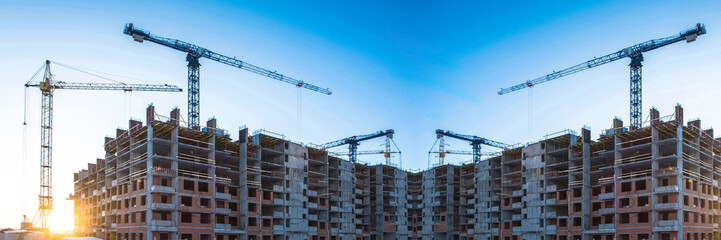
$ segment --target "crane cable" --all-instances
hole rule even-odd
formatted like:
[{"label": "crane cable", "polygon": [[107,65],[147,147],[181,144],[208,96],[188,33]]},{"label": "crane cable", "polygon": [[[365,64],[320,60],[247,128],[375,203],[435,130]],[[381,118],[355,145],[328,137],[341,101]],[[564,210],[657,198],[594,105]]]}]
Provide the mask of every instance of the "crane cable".
[{"label": "crane cable", "polygon": [[[23,106],[23,122],[22,153],[23,172],[22,199],[22,210],[24,213],[27,209],[27,195],[28,183],[27,185],[29,175],[27,171],[28,159],[28,146],[27,121],[27,99],[28,87],[24,87]],[[30,84],[38,75],[45,67],[45,64],[42,64],[26,83],[26,85]]]},{"label": "crane cable", "polygon": [[100,74],[112,76],[125,79],[138,81],[146,83],[161,84],[157,82],[144,79],[137,78],[116,74],[101,71],[85,68],[80,67],[72,66],[54,61],[50,61],[53,63],[63,67],[77,71],[83,73],[100,78],[117,83],[122,84],[126,84],[126,83],[100,75]]},{"label": "crane cable", "polygon": [[533,141],[532,134],[533,127],[532,116],[533,112],[532,111],[532,95],[533,91],[531,90],[534,88],[530,87],[528,89],[528,134],[528,141],[529,143]]},{"label": "crane cable", "polygon": [[298,124],[297,129],[298,127],[298,133],[299,139],[298,139],[301,143],[303,142],[302,127],[302,105],[301,100],[302,102],[302,97],[301,92],[302,94],[302,89],[299,87],[297,87],[297,110]]},{"label": "crane cable", "polygon": [[27,209],[27,195],[28,183],[27,185],[28,178],[28,174],[27,170],[28,166],[28,159],[27,155],[28,149],[28,144],[27,121],[26,123],[27,115],[27,96],[28,88],[25,86],[24,90],[23,125],[22,149],[23,177],[23,183],[22,187],[23,191],[22,196],[22,202],[23,200],[22,210],[24,214]]}]

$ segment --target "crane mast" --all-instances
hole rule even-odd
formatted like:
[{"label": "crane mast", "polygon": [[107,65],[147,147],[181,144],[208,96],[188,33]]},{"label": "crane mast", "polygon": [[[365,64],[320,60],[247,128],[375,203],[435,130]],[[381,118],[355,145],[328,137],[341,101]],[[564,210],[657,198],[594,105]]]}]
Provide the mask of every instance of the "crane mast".
[{"label": "crane mast", "polygon": [[175,86],[167,85],[137,84],[92,83],[71,83],[55,81],[54,76],[51,72],[50,61],[46,59],[42,81],[36,84],[27,83],[24,87],[36,87],[40,89],[41,93],[41,113],[40,172],[40,182],[39,207],[32,221],[33,225],[47,232],[49,227],[47,222],[53,210],[52,183],[52,146],[53,94],[56,89],[71,90],[111,90],[134,91],[176,92],[182,92],[182,89]]},{"label": "crane mast", "polygon": [[204,58],[208,59],[280,81],[291,84],[299,88],[303,88],[331,96],[332,92],[327,88],[322,88],[318,86],[280,74],[275,71],[271,71],[248,63],[243,61],[214,52],[202,47],[179,40],[175,39],[156,36],[145,30],[136,28],[131,22],[124,27],[124,34],[129,35],[136,41],[141,43],[145,40],[155,43],[183,52],[187,53],[186,58],[188,70],[188,123],[190,127],[199,126],[200,118],[200,66],[199,59]]},{"label": "crane mast", "polygon": [[697,23],[695,27],[689,29],[672,36],[651,40],[625,48],[613,53],[587,61],[565,69],[551,73],[541,77],[531,80],[507,88],[503,88],[497,93],[501,95],[527,88],[585,70],[618,60],[626,58],[631,59],[630,68],[630,109],[631,127],[640,128],[642,123],[642,71],[643,53],[684,40],[688,43],[695,41],[697,37],[706,33],[705,24]]}]

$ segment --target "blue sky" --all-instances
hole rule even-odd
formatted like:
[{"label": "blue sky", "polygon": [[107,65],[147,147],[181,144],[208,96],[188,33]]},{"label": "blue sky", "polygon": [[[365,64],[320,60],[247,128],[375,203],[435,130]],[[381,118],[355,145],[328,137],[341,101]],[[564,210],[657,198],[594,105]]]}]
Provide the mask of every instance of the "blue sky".
[{"label": "blue sky", "polygon": [[[391,128],[396,130],[395,141],[403,152],[403,167],[411,169],[426,168],[436,127],[476,135],[508,143],[528,142],[567,128],[577,130],[587,124],[595,135],[609,126],[614,115],[628,121],[628,60],[623,60],[540,85],[532,90],[532,126],[528,122],[529,91],[525,90],[502,96],[495,94],[500,89],[648,40],[669,36],[702,21],[709,31],[692,44],[679,43],[644,54],[644,115],[652,105],[658,107],[662,115],[670,114],[676,102],[686,107],[686,118],[701,118],[703,127],[720,126],[721,115],[713,110],[720,96],[717,85],[721,63],[721,35],[716,33],[721,25],[721,4],[717,1],[576,1],[530,2],[428,1],[347,3],[335,1],[313,2],[146,2],[99,3],[87,1],[59,2],[0,2],[0,27],[3,31],[0,47],[0,100],[6,104],[1,122],[6,134],[0,141],[4,153],[0,178],[6,190],[23,197],[0,199],[0,226],[17,226],[22,214],[35,214],[38,176],[39,96],[37,89],[28,89],[28,128],[22,128],[24,84],[45,59],[142,80],[116,78],[131,83],[148,82],[173,84],[187,88],[185,54],[153,43],[136,43],[121,32],[127,22],[162,36],[180,39],[333,90],[332,96],[302,91],[302,139],[297,128],[297,90],[289,85],[206,60],[201,60],[201,121],[214,117],[235,136],[240,125],[283,133],[293,140],[316,143]],[[72,190],[72,174],[103,155],[103,137],[113,134],[116,127],[127,127],[127,118],[144,119],[144,109],[152,101],[161,115],[178,106],[186,117],[186,94],[57,91],[55,101],[54,164],[56,212],[53,224],[57,229],[71,227],[71,202],[63,200]],[[93,82],[104,81],[54,66],[57,79],[70,82]],[[464,142],[450,141],[451,149],[470,150]],[[381,139],[363,144],[360,149],[378,149]],[[468,160],[466,156],[448,158],[452,164]],[[380,156],[361,159],[370,162],[382,162]],[[23,146],[27,147],[27,158],[23,158]]]}]

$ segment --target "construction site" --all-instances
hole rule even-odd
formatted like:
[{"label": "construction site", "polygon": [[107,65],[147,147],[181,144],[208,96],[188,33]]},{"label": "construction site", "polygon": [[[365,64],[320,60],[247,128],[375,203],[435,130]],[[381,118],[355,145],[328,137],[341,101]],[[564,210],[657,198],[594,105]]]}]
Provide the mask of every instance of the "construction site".
[{"label": "construction site", "polygon": [[[499,91],[503,95],[622,59],[630,59],[630,120],[627,124],[619,118],[609,118],[607,129],[595,132],[585,126],[578,131],[567,129],[524,144],[507,144],[480,136],[436,129],[427,169],[410,170],[401,165],[393,129],[347,137],[321,144],[305,143],[268,130],[239,126],[236,133],[220,128],[215,117],[200,123],[200,59],[206,59],[289,84],[300,89],[330,96],[330,90],[180,40],[157,36],[130,23],[122,31],[138,43],[150,42],[187,54],[188,88],[187,119],[177,107],[168,113],[159,113],[151,102],[145,110],[144,121],[131,119],[103,141],[104,154],[73,174],[73,191],[68,198],[74,205],[74,236],[112,240],[416,240],[712,240],[721,238],[721,138],[715,137],[712,128],[702,126],[700,119],[684,120],[684,107],[676,105],[673,112],[663,114],[653,107],[643,119],[641,99],[641,63],[646,52],[678,42],[692,42],[707,32],[701,23],[672,36],[647,41]],[[40,89],[41,95],[40,181],[39,206],[35,216],[22,222],[22,229],[48,233],[48,218],[53,211],[52,170],[53,93],[57,90],[93,90],[183,92],[178,86],[163,84],[79,83],[55,81],[50,64],[71,67],[48,60],[24,87]],[[373,139],[385,141],[381,150],[359,150],[360,143]],[[450,138],[470,145],[471,151],[445,149]],[[360,161],[358,155],[376,155],[385,161],[372,163]],[[446,155],[463,155],[469,158],[464,162],[446,162]],[[112,133],[112,129],[97,130]]]},{"label": "construction site", "polygon": [[581,134],[568,130],[551,135],[537,142],[521,146],[512,146],[482,160],[461,165],[439,164],[421,172],[404,171],[393,164],[371,165],[351,162],[334,156],[324,149],[296,143],[278,134],[262,130],[250,134],[247,128],[239,129],[240,140],[230,139],[227,130],[216,128],[216,120],[212,119],[200,130],[181,125],[178,108],[167,116],[158,115],[150,105],[145,123],[131,120],[127,129],[117,129],[115,138],[105,138],[106,156],[75,174],[75,227],[77,235],[111,239],[143,240],[237,239],[260,240],[300,239],[318,240],[357,239],[413,239],[564,240],[719,239],[721,232],[720,224],[721,138],[713,138],[713,129],[702,130],[700,119],[684,123],[682,106],[677,106],[674,113],[662,117],[656,109],[650,109],[650,120],[637,130],[614,118],[612,128],[602,131],[599,139],[591,139],[591,130],[583,129]]}]

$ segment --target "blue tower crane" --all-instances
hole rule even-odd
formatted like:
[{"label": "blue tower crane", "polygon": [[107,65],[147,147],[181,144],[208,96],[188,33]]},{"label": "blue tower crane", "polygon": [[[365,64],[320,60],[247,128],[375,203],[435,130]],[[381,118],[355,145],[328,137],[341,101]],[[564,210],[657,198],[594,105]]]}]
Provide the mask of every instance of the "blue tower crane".
[{"label": "blue tower crane", "polygon": [[134,40],[141,43],[145,40],[178,50],[187,53],[186,60],[188,64],[188,123],[189,127],[194,127],[199,125],[200,121],[200,68],[199,58],[205,58],[228,65],[284,82],[288,83],[300,88],[304,88],[310,90],[328,95],[333,94],[328,88],[322,88],[315,85],[280,74],[248,63],[243,61],[214,52],[202,47],[179,40],[157,36],[145,30],[136,28],[131,22],[124,27],[124,34],[132,36]]},{"label": "blue tower crane", "polygon": [[468,155],[468,152],[463,151],[445,150],[444,147],[445,143],[443,137],[446,136],[466,141],[472,146],[472,151],[469,155],[473,155],[473,162],[475,163],[480,162],[481,158],[481,145],[485,145],[503,149],[510,145],[507,144],[477,136],[467,135],[455,133],[451,131],[445,131],[441,129],[437,129],[436,134],[437,138],[436,143],[440,141],[439,146],[439,152],[428,152],[430,153],[439,153],[439,160],[440,164],[443,164],[444,158],[446,153],[455,154],[461,154]]},{"label": "blue tower crane", "polygon": [[587,61],[577,65],[558,71],[554,71],[553,73],[506,88],[502,88],[498,93],[500,95],[535,86],[535,85],[546,82],[615,61],[625,58],[631,58],[630,69],[630,109],[631,127],[640,128],[642,123],[642,77],[641,73],[643,57],[643,53],[684,40],[688,43],[695,41],[697,37],[706,33],[705,25],[697,23],[695,27],[681,32],[673,36],[651,40],[625,48],[613,53]]},{"label": "blue tower crane", "polygon": [[[394,130],[393,129],[389,129],[385,131],[379,131],[375,133],[353,136],[346,138],[326,143],[320,145],[327,149],[336,147],[344,145],[348,145],[349,150],[348,152],[349,160],[354,163],[357,162],[357,156],[360,154],[367,154],[384,153],[386,158],[386,162],[389,163],[390,161],[390,153],[392,153],[390,149],[390,145],[391,141],[395,146],[395,142],[391,139],[393,138]],[[381,151],[366,152],[358,153],[358,147],[360,142],[380,137],[386,136],[386,150],[381,152]]]}]

